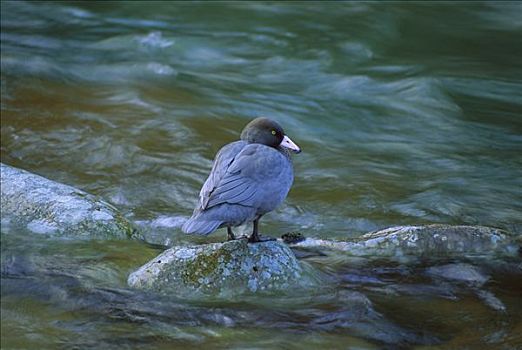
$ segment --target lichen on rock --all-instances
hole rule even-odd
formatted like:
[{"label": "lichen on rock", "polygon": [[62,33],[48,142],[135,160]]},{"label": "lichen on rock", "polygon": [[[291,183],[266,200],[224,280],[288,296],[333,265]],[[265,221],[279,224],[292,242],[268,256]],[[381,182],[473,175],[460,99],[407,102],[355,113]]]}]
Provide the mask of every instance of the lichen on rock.
[{"label": "lichen on rock", "polygon": [[496,228],[480,226],[457,226],[437,224],[421,226],[399,226],[365,234],[352,241],[346,242],[308,238],[301,242],[296,243],[291,246],[307,248],[323,248],[342,251],[350,255],[381,258],[385,257],[389,258],[406,259],[410,257],[445,257],[475,255],[497,255],[516,256],[520,248],[517,236]]},{"label": "lichen on rock", "polygon": [[34,233],[79,238],[107,239],[137,237],[138,235],[132,224],[114,207],[95,196],[73,187],[53,181],[27,171],[0,163],[1,179],[0,193],[2,222],[8,222],[12,225],[21,226]]},{"label": "lichen on rock", "polygon": [[128,282],[131,287],[180,294],[198,293],[227,295],[278,289],[286,289],[298,281],[302,277],[303,271],[293,252],[284,244],[273,241],[254,244],[248,244],[244,238],[232,241],[194,246],[183,246],[170,248],[134,272],[129,275]]}]

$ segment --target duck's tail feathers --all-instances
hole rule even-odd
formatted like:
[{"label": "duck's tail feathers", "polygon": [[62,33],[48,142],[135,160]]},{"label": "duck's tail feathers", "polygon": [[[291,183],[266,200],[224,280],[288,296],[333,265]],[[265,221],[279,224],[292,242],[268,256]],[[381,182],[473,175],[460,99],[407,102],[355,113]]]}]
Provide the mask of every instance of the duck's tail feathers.
[{"label": "duck's tail feathers", "polygon": [[222,221],[216,220],[206,220],[200,216],[194,216],[190,218],[183,224],[182,229],[183,233],[192,234],[207,235],[211,233],[217,229],[222,223]]}]

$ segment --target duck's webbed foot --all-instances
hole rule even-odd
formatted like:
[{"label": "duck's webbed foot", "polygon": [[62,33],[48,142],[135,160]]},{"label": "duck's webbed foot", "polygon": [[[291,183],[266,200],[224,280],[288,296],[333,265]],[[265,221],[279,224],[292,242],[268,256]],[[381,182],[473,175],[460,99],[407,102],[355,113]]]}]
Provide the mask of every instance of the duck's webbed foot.
[{"label": "duck's webbed foot", "polygon": [[258,223],[259,219],[255,220],[254,219],[253,227],[253,231],[252,235],[248,238],[248,242],[251,243],[255,243],[271,241],[275,241],[277,239],[270,237],[264,236],[260,236],[258,232]]},{"label": "duck's webbed foot", "polygon": [[277,239],[272,237],[266,236],[260,236],[259,234],[257,235],[251,235],[248,239],[248,243],[256,243],[272,241],[276,241]]}]

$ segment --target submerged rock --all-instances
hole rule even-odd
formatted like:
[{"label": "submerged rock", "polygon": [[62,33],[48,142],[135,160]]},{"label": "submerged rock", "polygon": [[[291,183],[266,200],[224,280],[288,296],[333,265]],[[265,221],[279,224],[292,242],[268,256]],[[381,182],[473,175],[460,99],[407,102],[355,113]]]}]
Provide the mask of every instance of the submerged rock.
[{"label": "submerged rock", "polygon": [[1,219],[3,224],[9,225],[24,226],[31,232],[56,236],[103,239],[110,238],[125,238],[137,235],[132,225],[112,206],[96,197],[76,188],[56,182],[26,171],[0,163],[1,179]]},{"label": "submerged rock", "polygon": [[504,313],[507,309],[506,307],[500,299],[496,297],[493,293],[487,290],[476,289],[476,295],[488,306],[494,310],[500,312]]},{"label": "submerged rock", "polygon": [[452,281],[456,281],[464,283],[475,286],[481,286],[488,281],[490,277],[484,274],[479,268],[469,264],[465,263],[453,263],[440,266],[434,266],[427,269],[426,272],[428,275],[438,277]]},{"label": "submerged rock", "polygon": [[318,248],[325,248],[343,251],[356,256],[388,257],[401,259],[409,256],[426,257],[446,257],[468,255],[499,255],[516,256],[519,252],[520,247],[516,237],[505,231],[494,228],[479,226],[456,226],[435,224],[423,226],[404,226],[394,227],[379,231],[365,234],[352,242],[345,242],[307,238],[303,241],[292,245],[297,247]]},{"label": "submerged rock", "polygon": [[183,294],[196,292],[226,295],[287,288],[299,280],[302,276],[302,269],[292,251],[284,244],[274,241],[252,244],[247,244],[246,238],[232,241],[196,246],[174,247],[167,250],[131,274],[128,279],[128,283],[131,287]]},{"label": "submerged rock", "polygon": [[429,276],[463,284],[471,288],[472,291],[488,306],[494,310],[500,312],[505,312],[506,308],[502,301],[495,296],[492,292],[481,288],[486,284],[491,277],[482,272],[480,268],[466,263],[452,263],[447,265],[429,267],[426,272]]}]

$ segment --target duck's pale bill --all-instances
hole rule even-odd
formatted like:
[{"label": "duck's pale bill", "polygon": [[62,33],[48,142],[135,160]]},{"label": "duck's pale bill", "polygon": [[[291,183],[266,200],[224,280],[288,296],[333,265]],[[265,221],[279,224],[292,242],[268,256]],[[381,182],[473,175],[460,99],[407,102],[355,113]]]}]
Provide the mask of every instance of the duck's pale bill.
[{"label": "duck's pale bill", "polygon": [[300,153],[301,151],[300,147],[295,144],[289,137],[285,135],[280,145],[291,150],[296,153]]}]

